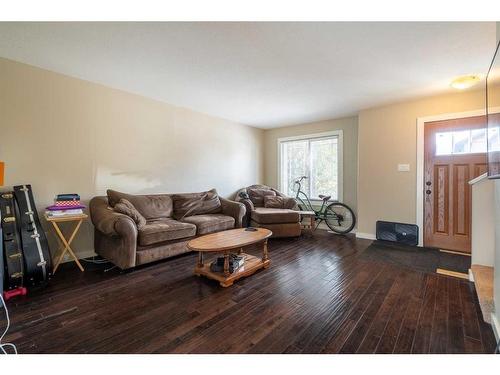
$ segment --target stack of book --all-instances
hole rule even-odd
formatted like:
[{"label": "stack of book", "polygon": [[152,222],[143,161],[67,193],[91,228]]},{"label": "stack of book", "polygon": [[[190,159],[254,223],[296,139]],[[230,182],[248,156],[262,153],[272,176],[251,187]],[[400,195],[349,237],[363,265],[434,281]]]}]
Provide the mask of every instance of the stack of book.
[{"label": "stack of book", "polygon": [[[244,266],[244,257],[240,255],[233,254],[229,254],[229,272],[232,273]],[[212,272],[223,272],[224,270],[224,257],[222,256],[218,257],[211,263],[210,268]]]},{"label": "stack of book", "polygon": [[46,208],[46,212],[48,216],[53,217],[59,217],[68,216],[79,215],[83,214],[83,209],[86,207],[81,204],[80,200],[80,196],[77,194],[60,194],[55,197],[54,204]]}]

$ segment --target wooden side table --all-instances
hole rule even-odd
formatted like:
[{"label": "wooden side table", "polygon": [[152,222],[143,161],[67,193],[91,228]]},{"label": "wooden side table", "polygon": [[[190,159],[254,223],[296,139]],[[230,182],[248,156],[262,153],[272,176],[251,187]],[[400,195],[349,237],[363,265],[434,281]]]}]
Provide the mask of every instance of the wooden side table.
[{"label": "wooden side table", "polygon": [[301,230],[306,232],[310,234],[313,232],[315,223],[315,217],[316,215],[314,211],[298,211],[300,218]]},{"label": "wooden side table", "polygon": [[[79,268],[83,273],[84,269],[75,254],[71,247],[71,244],[79,230],[81,225],[84,220],[88,218],[88,215],[84,214],[80,215],[75,215],[59,217],[52,217],[45,214],[45,219],[52,224],[59,239],[61,240],[64,247],[61,249],[61,253],[54,265],[53,272],[54,275],[61,262],[67,251],[71,256]],[[63,222],[76,222],[76,225],[68,240],[65,238],[58,224]]]}]

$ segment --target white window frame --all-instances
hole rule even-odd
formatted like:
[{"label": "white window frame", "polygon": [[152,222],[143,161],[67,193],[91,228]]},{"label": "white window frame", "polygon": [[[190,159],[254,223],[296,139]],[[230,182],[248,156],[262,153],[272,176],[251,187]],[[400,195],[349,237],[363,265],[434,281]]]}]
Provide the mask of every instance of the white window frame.
[{"label": "white window frame", "polygon": [[[343,201],[343,133],[342,129],[333,131],[318,133],[287,137],[277,138],[277,155],[278,163],[277,172],[278,190],[283,192],[283,188],[281,178],[281,165],[282,159],[281,145],[283,142],[301,140],[309,140],[321,138],[337,137],[337,145],[338,189],[338,195],[337,200],[341,202]],[[320,199],[314,198],[310,198],[311,201],[321,201]]]}]

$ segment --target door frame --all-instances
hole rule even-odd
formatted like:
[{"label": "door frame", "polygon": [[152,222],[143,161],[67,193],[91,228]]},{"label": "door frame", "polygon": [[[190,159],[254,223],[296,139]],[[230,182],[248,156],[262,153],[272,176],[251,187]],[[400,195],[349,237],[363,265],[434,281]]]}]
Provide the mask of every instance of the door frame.
[{"label": "door frame", "polygon": [[[486,109],[480,109],[478,110],[450,113],[446,113],[432,116],[418,117],[417,120],[417,148],[416,171],[416,222],[419,229],[419,233],[418,246],[423,247],[424,227],[424,170],[425,166],[424,149],[424,138],[425,124],[430,122],[456,119],[480,116],[486,115]],[[490,109],[490,113],[500,113],[500,107],[494,107]]]}]

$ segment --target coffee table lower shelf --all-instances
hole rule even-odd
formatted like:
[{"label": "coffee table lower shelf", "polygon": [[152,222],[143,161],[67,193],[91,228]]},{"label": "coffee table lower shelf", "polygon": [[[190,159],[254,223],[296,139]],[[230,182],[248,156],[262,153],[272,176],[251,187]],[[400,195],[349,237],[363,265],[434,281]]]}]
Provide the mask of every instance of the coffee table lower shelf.
[{"label": "coffee table lower shelf", "polygon": [[234,272],[226,276],[221,272],[214,272],[210,270],[210,262],[205,262],[202,267],[198,266],[195,267],[194,274],[198,276],[204,276],[211,279],[218,281],[222,287],[228,287],[232,285],[235,281],[239,279],[250,275],[254,273],[258,270],[264,268],[268,268],[270,264],[270,260],[268,259],[264,260],[261,258],[245,253],[241,253],[240,255],[244,256],[245,260],[244,265]]}]

